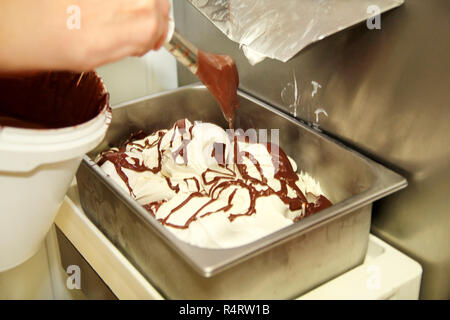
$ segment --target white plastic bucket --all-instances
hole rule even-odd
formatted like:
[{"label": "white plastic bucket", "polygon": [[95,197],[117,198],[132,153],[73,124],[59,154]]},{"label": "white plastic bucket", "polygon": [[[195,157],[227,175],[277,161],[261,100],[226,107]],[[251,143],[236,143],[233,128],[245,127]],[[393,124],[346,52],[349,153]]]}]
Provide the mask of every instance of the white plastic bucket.
[{"label": "white plastic bucket", "polygon": [[0,127],[0,191],[1,195],[0,208],[0,272],[17,266],[35,254],[39,249],[56,216],[57,212],[72,181],[84,154],[98,145],[103,139],[111,120],[111,115],[107,98],[103,109],[93,118],[83,123],[74,126],[56,129],[29,129],[10,127]]}]

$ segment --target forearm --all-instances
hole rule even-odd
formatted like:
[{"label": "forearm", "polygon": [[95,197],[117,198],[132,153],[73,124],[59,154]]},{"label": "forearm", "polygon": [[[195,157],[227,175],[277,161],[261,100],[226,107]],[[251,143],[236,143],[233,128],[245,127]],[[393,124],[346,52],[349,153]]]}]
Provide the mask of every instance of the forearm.
[{"label": "forearm", "polygon": [[67,12],[65,8],[68,1],[62,0],[42,0],[38,1],[30,0],[1,0],[0,5],[0,70],[7,71],[14,71],[48,69],[63,69],[67,62],[70,58],[65,51],[64,42],[69,41],[76,35],[71,34],[66,27]]},{"label": "forearm", "polygon": [[[167,30],[169,7],[167,0],[0,0],[0,71],[59,70],[66,70],[85,71],[106,63],[131,55],[141,55],[150,50],[159,48]],[[77,18],[75,13],[67,8],[75,5],[79,10],[80,25],[75,24]]]}]

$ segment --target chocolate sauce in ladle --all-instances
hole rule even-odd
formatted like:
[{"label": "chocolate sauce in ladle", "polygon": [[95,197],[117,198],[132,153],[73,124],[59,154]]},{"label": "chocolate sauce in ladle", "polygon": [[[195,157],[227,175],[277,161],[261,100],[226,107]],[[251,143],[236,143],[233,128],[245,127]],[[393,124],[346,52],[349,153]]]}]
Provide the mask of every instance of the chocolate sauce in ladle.
[{"label": "chocolate sauce in ladle", "polygon": [[230,56],[207,53],[199,50],[198,53],[198,68],[196,74],[217,100],[219,103],[224,116],[228,123],[231,130],[233,128],[233,124],[235,112],[239,105],[237,91],[239,84],[239,78],[237,68],[235,62]]},{"label": "chocolate sauce in ladle", "polygon": [[222,55],[204,52],[196,48],[194,45],[175,30],[174,30],[170,40],[164,46],[176,59],[190,71],[196,75],[205,85],[219,103],[223,114],[228,123],[230,129],[233,128],[234,113],[238,106],[238,100],[237,91],[239,84],[239,78],[237,68],[233,58],[227,55]]}]

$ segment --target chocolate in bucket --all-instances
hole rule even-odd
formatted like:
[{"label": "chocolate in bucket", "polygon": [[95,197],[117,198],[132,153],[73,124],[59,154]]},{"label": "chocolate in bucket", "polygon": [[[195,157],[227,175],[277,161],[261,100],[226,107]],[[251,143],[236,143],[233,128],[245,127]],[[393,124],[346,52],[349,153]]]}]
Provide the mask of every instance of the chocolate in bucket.
[{"label": "chocolate in bucket", "polygon": [[0,206],[0,272],[10,269],[24,262],[38,251],[54,221],[57,212],[74,177],[83,156],[102,141],[111,122],[111,114],[108,104],[108,95],[100,78],[93,71],[82,74],[67,72],[41,72],[30,74],[0,75],[0,191],[2,195]]},{"label": "chocolate in bucket", "polygon": [[40,72],[26,75],[18,74],[0,75],[0,126],[7,126],[37,129],[55,129],[79,125],[94,118],[108,105],[109,97],[103,86],[101,79],[93,71],[84,73],[60,72]]}]

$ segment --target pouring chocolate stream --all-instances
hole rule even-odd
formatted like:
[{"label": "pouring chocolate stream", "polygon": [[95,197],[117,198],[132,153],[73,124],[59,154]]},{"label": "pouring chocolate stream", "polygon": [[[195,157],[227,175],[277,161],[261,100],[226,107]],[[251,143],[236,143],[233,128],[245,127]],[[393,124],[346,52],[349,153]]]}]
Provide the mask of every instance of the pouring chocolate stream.
[{"label": "pouring chocolate stream", "polygon": [[237,68],[233,58],[227,55],[219,55],[202,51],[197,48],[175,30],[174,30],[169,42],[166,42],[165,47],[178,61],[199,78],[213,95],[219,103],[223,114],[229,125],[232,130],[235,111],[238,107],[238,100],[237,91],[239,84],[239,78]]}]

